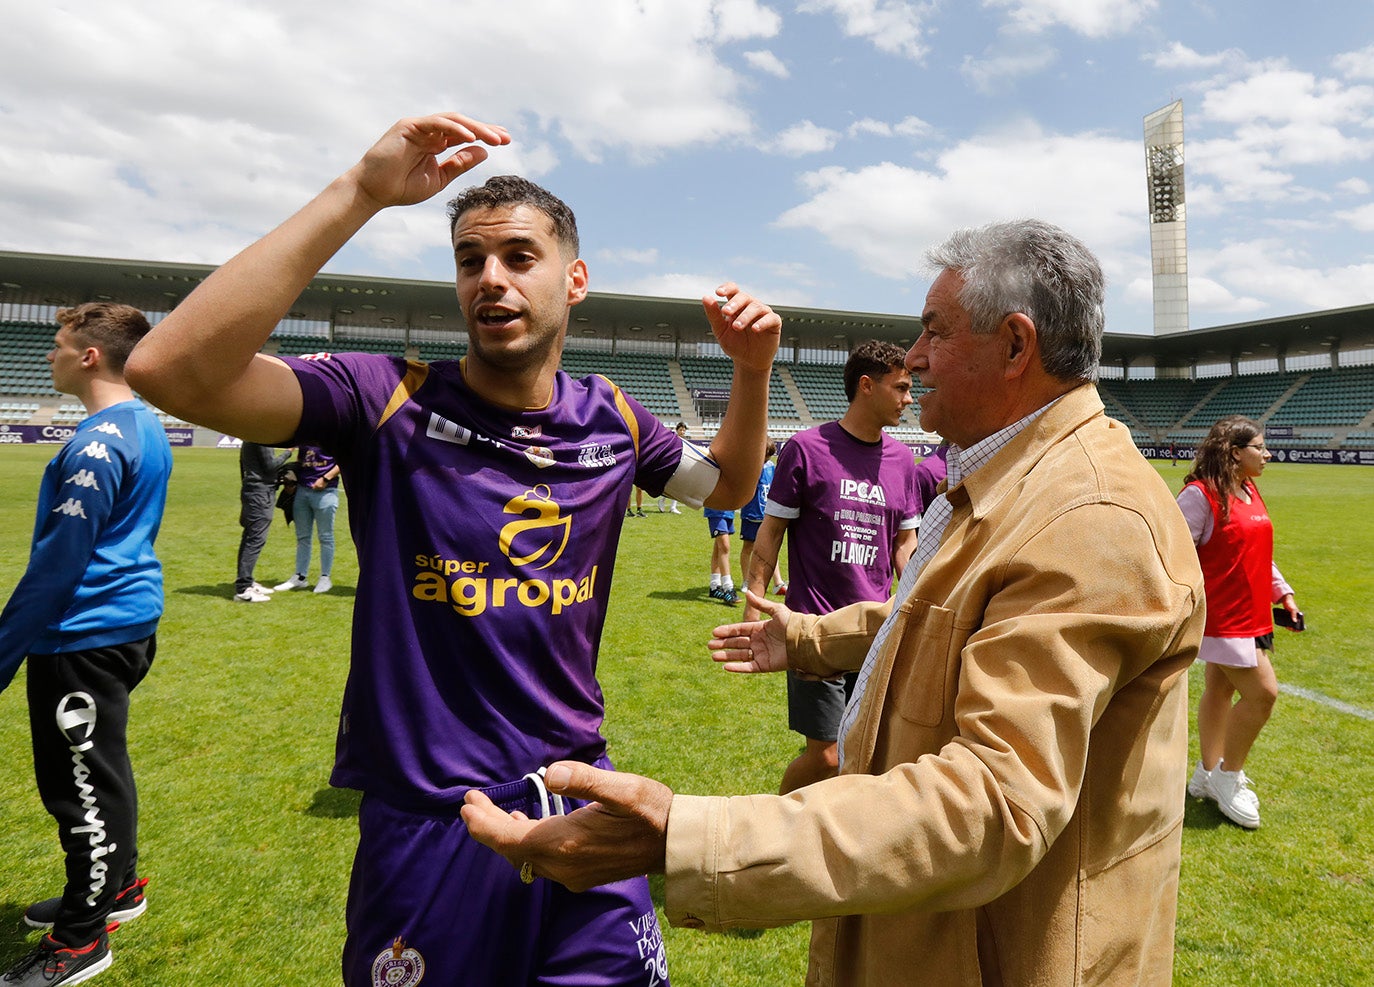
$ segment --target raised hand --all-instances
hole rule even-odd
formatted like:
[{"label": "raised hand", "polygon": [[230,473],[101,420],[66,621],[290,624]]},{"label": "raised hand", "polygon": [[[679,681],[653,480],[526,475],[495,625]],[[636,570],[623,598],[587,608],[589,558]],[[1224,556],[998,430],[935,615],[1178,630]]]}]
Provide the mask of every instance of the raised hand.
[{"label": "raised hand", "polygon": [[738,366],[762,372],[770,369],[780,343],[782,320],[771,308],[742,290],[733,282],[726,282],[716,289],[715,297],[707,296],[703,298],[703,307],[717,341]]},{"label": "raised hand", "polygon": [[[440,113],[422,117],[406,118],[394,124],[348,173],[363,194],[372,200],[378,208],[418,203],[434,196],[460,175],[484,161],[489,154],[481,144],[500,146],[511,143],[510,134],[502,127],[485,123],[454,113]],[[439,156],[451,148],[458,148],[453,154],[441,160]]]}]

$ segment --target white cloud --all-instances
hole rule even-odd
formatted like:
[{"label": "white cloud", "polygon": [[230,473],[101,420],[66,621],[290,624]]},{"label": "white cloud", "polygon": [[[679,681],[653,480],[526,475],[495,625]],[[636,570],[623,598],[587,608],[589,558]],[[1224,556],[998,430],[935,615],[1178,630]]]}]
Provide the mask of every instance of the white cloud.
[{"label": "white cloud", "polygon": [[1031,215],[1060,224],[1097,250],[1108,268],[1117,263],[1114,254],[1138,252],[1145,209],[1140,148],[1133,142],[1094,134],[1068,135],[1045,134],[1032,124],[1021,128],[969,139],[939,154],[932,170],[921,170],[888,162],[860,168],[828,167],[804,175],[809,200],[783,213],[776,222],[784,228],[813,230],[858,259],[869,271],[887,278],[904,279],[924,274],[923,251],[958,228]]},{"label": "white cloud", "polygon": [[624,247],[612,249],[608,248],[599,250],[596,255],[599,260],[616,263],[622,263],[640,265],[656,264],[659,259],[659,252],[657,248],[646,248],[642,249]]},{"label": "white cloud", "polygon": [[[602,289],[619,293],[657,297],[699,299],[712,293],[716,286],[739,277],[738,273],[727,269],[729,263],[723,263],[720,270],[705,273],[671,272],[618,281]],[[779,277],[778,281],[771,283],[756,278],[738,282],[756,298],[764,299],[769,305],[809,306],[814,303],[803,287],[796,283],[793,271],[780,270],[772,273]],[[699,323],[704,334],[709,328],[704,312]]]},{"label": "white cloud", "polygon": [[1338,182],[1335,187],[1337,191],[1344,193],[1362,196],[1368,195],[1371,190],[1370,183],[1361,178],[1355,177]]},{"label": "white cloud", "polygon": [[1055,26],[1063,26],[1081,35],[1097,38],[1126,33],[1158,8],[1158,0],[982,0],[985,7],[1009,8],[1011,22],[1015,27],[1036,32]]},{"label": "white cloud", "polygon": [[1244,52],[1234,48],[1208,54],[1199,53],[1181,42],[1175,41],[1163,50],[1149,53],[1145,57],[1155,68],[1166,71],[1181,71],[1204,70],[1233,67],[1245,63]]},{"label": "white cloud", "polygon": [[[1222,284],[1208,277],[1194,275],[1190,273],[1188,280],[1188,298],[1190,311],[1198,311],[1239,316],[1264,310],[1267,303],[1260,299],[1252,296],[1238,296]],[[1197,325],[1195,321],[1190,319],[1190,324]]]},{"label": "white cloud", "polygon": [[796,157],[828,151],[834,148],[841,136],[839,132],[820,126],[809,120],[803,120],[781,132],[772,140],[761,146],[765,150],[791,157]]},{"label": "white cloud", "polygon": [[1057,59],[1058,53],[1053,47],[1036,44],[1013,44],[1009,38],[989,49],[981,56],[966,55],[959,70],[977,90],[986,93],[993,92],[1014,80],[1043,70]]},{"label": "white cloud", "polygon": [[[676,149],[749,136],[755,124],[741,93],[742,78],[717,45],[776,35],[782,20],[753,0],[675,0],[670,4],[617,3],[596,10],[558,0],[524,0],[520,18],[501,0],[465,0],[462,17],[440,16],[426,0],[399,0],[383,8],[363,0],[337,0],[324,20],[306,7],[211,0],[153,0],[133,7],[105,5],[70,12],[61,5],[28,5],[8,12],[0,62],[0,92],[24,93],[22,101],[0,99],[0,207],[5,210],[0,247],[109,256],[110,252],[217,263],[276,224],[357,159],[399,116],[447,108],[507,125],[516,140],[461,183],[512,170],[536,177],[553,169],[560,152],[595,161],[611,154],[636,163]],[[352,244],[391,267],[417,255],[410,230],[423,224],[425,244],[443,227],[441,202],[389,213],[371,222]],[[412,44],[408,24],[425,23],[423,44]],[[378,51],[403,51],[404,59],[378,59]]]},{"label": "white cloud", "polygon": [[774,37],[779,32],[782,23],[781,18],[775,11],[752,0],[715,0],[710,5],[711,11],[715,16],[715,40],[725,42]]},{"label": "white cloud", "polygon": [[1288,311],[1320,310],[1366,304],[1374,294],[1374,262],[1322,265],[1285,239],[1258,238],[1227,244],[1216,250],[1190,252],[1190,287],[1194,269],[1220,282],[1239,295],[1265,299],[1269,305]]},{"label": "white cloud", "polygon": [[1374,43],[1362,49],[1338,55],[1332,61],[1337,70],[1349,77],[1367,79],[1374,79]]},{"label": "white cloud", "polygon": [[1355,209],[1338,213],[1338,218],[1346,222],[1355,229],[1361,232],[1374,232],[1374,203],[1370,203]]},{"label": "white cloud", "polygon": [[786,66],[773,52],[766,50],[746,51],[743,56],[746,62],[757,70],[782,79],[789,78],[790,74]]},{"label": "white cloud", "polygon": [[1220,210],[1239,202],[1302,202],[1320,195],[1297,179],[1297,168],[1374,159],[1374,139],[1366,124],[1374,108],[1374,86],[1350,86],[1276,63],[1257,63],[1247,66],[1245,77],[1207,85],[1193,120],[1208,137],[1190,142],[1186,151],[1191,188],[1193,178],[1214,181],[1216,196],[1208,205]]},{"label": "white cloud", "polygon": [[846,36],[868,39],[881,51],[919,61],[930,49],[924,39],[926,19],[933,9],[933,4],[909,2],[905,0],[800,0],[797,10],[810,13],[833,13],[840,21]]},{"label": "white cloud", "polygon": [[894,124],[871,118],[863,118],[852,123],[847,131],[848,136],[853,137],[863,135],[883,137],[899,136],[914,139],[923,139],[932,136],[935,131],[930,124],[918,117],[909,116]]}]

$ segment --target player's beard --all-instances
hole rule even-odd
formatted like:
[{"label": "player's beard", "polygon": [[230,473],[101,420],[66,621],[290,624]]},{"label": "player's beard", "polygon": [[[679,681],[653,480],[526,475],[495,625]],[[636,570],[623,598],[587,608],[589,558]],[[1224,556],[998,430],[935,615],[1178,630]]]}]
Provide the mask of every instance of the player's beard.
[{"label": "player's beard", "polygon": [[[552,358],[556,367],[561,351],[566,325],[550,326],[531,322],[530,327],[517,342],[504,346],[490,346],[483,338],[480,332],[473,332],[469,327],[469,352],[488,367],[508,373],[523,373],[543,366]],[[552,356],[555,350],[559,356]]]}]

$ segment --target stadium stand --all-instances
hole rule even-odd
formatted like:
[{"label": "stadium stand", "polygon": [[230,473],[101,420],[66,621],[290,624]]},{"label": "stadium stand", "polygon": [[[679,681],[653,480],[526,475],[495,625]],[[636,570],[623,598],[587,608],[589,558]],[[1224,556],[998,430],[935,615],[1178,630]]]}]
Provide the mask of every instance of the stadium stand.
[{"label": "stadium stand", "polygon": [[650,354],[614,354],[596,351],[565,349],[562,356],[562,369],[572,377],[579,378],[595,373],[603,374],[642,404],[649,412],[662,419],[677,419],[683,416],[668,358]]},{"label": "stadium stand", "polygon": [[[687,389],[729,390],[733,373],[732,363],[727,358],[705,357],[683,357],[678,360]],[[778,371],[775,367],[770,379],[769,420],[799,420],[801,416]]]},{"label": "stadium stand", "polygon": [[0,323],[0,389],[4,394],[19,397],[30,396],[55,397],[56,393],[51,386],[51,378],[45,356],[52,348],[56,327],[53,323],[9,321]]}]

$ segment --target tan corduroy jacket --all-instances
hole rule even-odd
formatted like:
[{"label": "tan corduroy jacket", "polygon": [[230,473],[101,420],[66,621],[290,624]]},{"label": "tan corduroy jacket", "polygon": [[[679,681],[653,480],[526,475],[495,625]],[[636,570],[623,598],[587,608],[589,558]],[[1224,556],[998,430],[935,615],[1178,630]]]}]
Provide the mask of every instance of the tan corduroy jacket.
[{"label": "tan corduroy jacket", "polygon": [[[979,985],[1169,984],[1171,975],[1187,754],[1187,669],[1197,652],[1205,617],[1201,574],[1188,529],[1167,486],[1133,446],[1125,427],[1105,417],[1095,388],[1087,384],[1064,396],[949,495],[954,510],[939,549],[905,598],[848,736],[841,776],[786,796],[674,797],[668,827],[666,906],[673,924],[709,928],[776,925],[815,918],[808,983],[819,985]],[[857,604],[821,617],[795,615],[788,629],[788,657],[797,668],[826,675],[858,668],[889,604]]]}]

